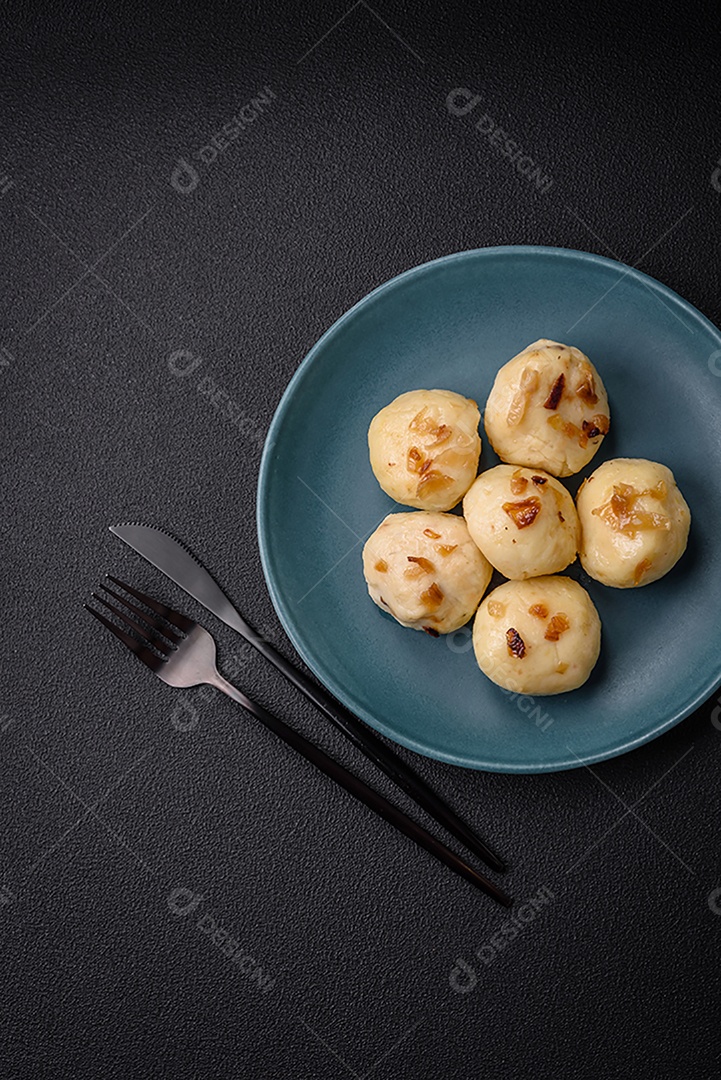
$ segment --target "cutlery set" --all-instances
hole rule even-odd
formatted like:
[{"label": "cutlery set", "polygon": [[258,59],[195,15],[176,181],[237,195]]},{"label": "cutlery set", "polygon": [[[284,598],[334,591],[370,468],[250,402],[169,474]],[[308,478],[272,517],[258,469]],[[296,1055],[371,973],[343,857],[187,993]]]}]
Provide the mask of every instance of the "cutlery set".
[{"label": "cutlery set", "polygon": [[[91,595],[112,617],[87,604],[86,609],[109,630],[157,677],[170,686],[182,688],[208,684],[223,692],[319,770],[442,863],[503,906],[509,907],[513,901],[506,893],[399,808],[270,711],[251,700],[217,671],[215,639],[205,628],[179,612],[113,577],[107,578],[117,589],[102,585],[100,592]],[[273,646],[249,626],[205,568],[182,544],[159,529],[141,524],[112,525],[110,530],[266,657],[357,748],[439,824],[489,867],[499,872],[507,869],[500,856],[463,821],[392,748],[311,678],[281,655]]]}]

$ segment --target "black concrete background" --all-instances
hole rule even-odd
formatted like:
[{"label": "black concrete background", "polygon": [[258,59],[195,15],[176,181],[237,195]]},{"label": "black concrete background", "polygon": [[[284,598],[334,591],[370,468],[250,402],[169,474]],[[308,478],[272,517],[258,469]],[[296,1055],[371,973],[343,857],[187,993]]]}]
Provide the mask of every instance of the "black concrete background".
[{"label": "black concrete background", "polygon": [[[596,768],[540,777],[486,776],[415,758],[416,767],[513,860],[509,885],[520,902],[545,892],[553,900],[510,918],[327,783],[227,701],[193,692],[184,703],[130,660],[78,606],[108,570],[202,615],[199,609],[107,532],[108,523],[134,518],[171,527],[203,556],[252,621],[291,655],[269,601],[259,566],[253,510],[261,440],[290,375],[322,331],[371,288],[410,266],[462,248],[536,242],[614,254],[672,286],[719,324],[719,27],[683,5],[469,5],[360,0],[359,4],[170,5],[11,5],[2,7],[0,153],[3,648],[0,711],[2,818],[0,893],[2,1076],[335,1078],[712,1077],[719,1069],[718,965],[721,925],[719,837],[721,730],[713,702],[649,747]],[[247,689],[389,791],[290,688],[212,619],[224,663]],[[547,192],[519,172],[473,125],[482,110],[553,180]],[[197,154],[259,94],[266,99],[211,163]],[[482,99],[474,116],[451,116],[445,98],[464,86]],[[182,158],[194,175],[170,181]]]}]

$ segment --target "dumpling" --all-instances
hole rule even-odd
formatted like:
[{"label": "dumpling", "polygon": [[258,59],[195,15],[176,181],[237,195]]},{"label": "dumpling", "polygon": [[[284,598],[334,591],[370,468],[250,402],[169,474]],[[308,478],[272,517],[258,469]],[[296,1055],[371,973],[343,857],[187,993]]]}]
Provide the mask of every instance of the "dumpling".
[{"label": "dumpling", "polygon": [[471,539],[464,518],[452,514],[433,512],[402,512],[388,515],[367,541],[363,550],[363,568],[370,596],[377,605],[404,626],[425,631],[433,636],[450,633],[464,625],[475,612],[491,578],[492,568]]},{"label": "dumpling", "polygon": [[630,588],[651,583],[665,575],[676,563],[686,548],[690,525],[690,511],[670,469],[661,464],[643,459],[619,458],[604,462],[582,485],[576,498],[582,532],[580,557],[583,567],[590,576],[606,585],[618,588]]},{"label": "dumpling", "polygon": [[575,560],[580,540],[580,530],[577,513],[571,496],[559,481],[543,471],[503,464],[486,471],[478,477],[464,498],[463,511],[471,536],[493,567],[509,579],[523,579],[559,572]]},{"label": "dumpling", "polygon": [[555,476],[569,476],[581,470],[594,456],[609,429],[610,417],[607,395],[600,376],[586,355],[576,348],[540,338],[499,369],[487,403],[485,413],[485,429],[492,446],[503,462],[543,469]]},{"label": "dumpling", "polygon": [[481,604],[474,622],[473,645],[479,668],[496,684],[510,691],[532,695],[558,694],[576,689],[585,683],[594,667],[600,652],[601,622],[591,598],[581,586],[570,578],[559,576],[543,576],[521,581],[506,582],[491,592]]},{"label": "dumpling", "polygon": [[412,390],[399,396],[376,415],[370,425],[368,435],[371,467],[382,489],[397,503],[431,511],[446,511],[456,506],[470,486],[477,474],[481,445],[478,429],[480,414],[475,402],[449,390]]}]

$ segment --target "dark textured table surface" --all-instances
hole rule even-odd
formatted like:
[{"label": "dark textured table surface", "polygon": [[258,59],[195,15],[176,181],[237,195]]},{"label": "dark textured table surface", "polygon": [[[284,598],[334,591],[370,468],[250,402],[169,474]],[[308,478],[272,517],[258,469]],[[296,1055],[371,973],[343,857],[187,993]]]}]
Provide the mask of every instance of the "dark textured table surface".
[{"label": "dark textured table surface", "polygon": [[[290,376],[320,333],[371,288],[410,266],[462,248],[535,242],[612,254],[669,284],[719,324],[720,167],[718,26],[661,7],[419,4],[359,3],[206,6],[3,8],[0,52],[3,89],[0,152],[3,654],[0,724],[3,839],[0,863],[2,1077],[237,1077],[300,1078],[713,1077],[719,1071],[718,960],[721,943],[721,712],[714,701],[648,747],[595,768],[538,777],[472,773],[415,757],[416,767],[513,860],[508,884],[522,904],[511,917],[460,882],[299,760],[226,700],[192,691],[184,703],[135,664],[79,607],[107,570],[201,614],[201,610],[109,534],[108,523],[132,519],[168,525],[203,556],[255,624],[289,655],[259,568],[253,503],[263,435]],[[264,662],[219,628],[221,658],[245,687],[389,793],[389,789]],[[460,87],[479,97],[474,115],[449,113],[447,96]],[[503,156],[497,127],[517,146]]]}]

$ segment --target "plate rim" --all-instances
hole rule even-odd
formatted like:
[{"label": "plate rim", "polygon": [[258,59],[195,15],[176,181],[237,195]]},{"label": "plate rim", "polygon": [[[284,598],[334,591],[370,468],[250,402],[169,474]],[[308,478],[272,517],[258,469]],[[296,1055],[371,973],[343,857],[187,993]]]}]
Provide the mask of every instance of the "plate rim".
[{"label": "plate rim", "polygon": [[657,738],[689,716],[721,686],[721,666],[705,687],[675,713],[652,729],[605,750],[567,759],[532,764],[501,762],[465,757],[429,746],[417,739],[400,735],[351,699],[331,673],[320,674],[313,650],[306,646],[295,630],[289,606],[274,580],[267,522],[269,480],[271,472],[271,458],[286,414],[290,407],[296,388],[326,345],[356,313],[386,291],[434,267],[464,261],[472,258],[528,254],[568,258],[622,271],[619,281],[628,276],[664,296],[715,338],[721,352],[721,331],[693,305],[674,290],[647,274],[618,260],[573,248],[542,245],[520,245],[516,244],[464,249],[411,267],[378,285],[356,302],[328,327],[303,358],[288,383],[275,410],[264,444],[259,471],[256,501],[256,524],[262,570],[273,606],[284,630],[299,655],[315,676],[342,704],[371,727],[395,743],[431,759],[476,771],[530,775],[571,770],[623,755]]}]

